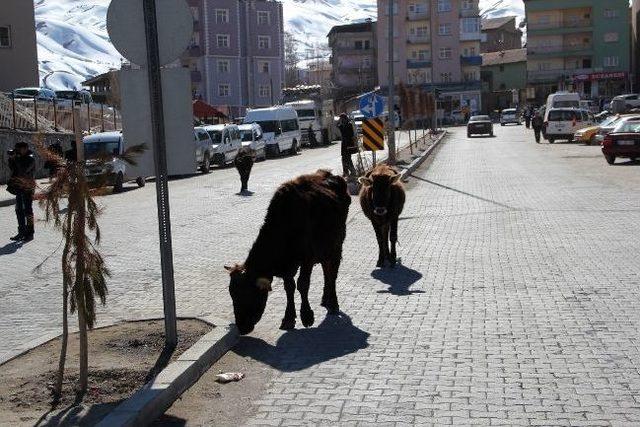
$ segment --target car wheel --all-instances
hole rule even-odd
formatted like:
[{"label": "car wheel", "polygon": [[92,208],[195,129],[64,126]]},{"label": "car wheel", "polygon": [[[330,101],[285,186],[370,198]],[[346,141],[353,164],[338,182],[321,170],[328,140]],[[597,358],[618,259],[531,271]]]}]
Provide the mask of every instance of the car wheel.
[{"label": "car wheel", "polygon": [[201,169],[201,172],[204,174],[208,174],[210,171],[211,164],[210,157],[209,153],[205,153]]},{"label": "car wheel", "polygon": [[113,188],[113,192],[116,193],[121,193],[123,190],[124,177],[122,172],[118,172],[115,179]]},{"label": "car wheel", "polygon": [[296,139],[293,139],[292,144],[290,151],[290,154],[293,155],[297,154],[298,150],[298,144]]},{"label": "car wheel", "polygon": [[502,124],[500,125],[504,127],[506,125],[504,123],[500,123]]},{"label": "car wheel", "polygon": [[494,136],[493,129],[489,134],[490,137],[493,137]]},{"label": "car wheel", "polygon": [[550,144],[553,144],[555,141],[555,139],[551,138],[548,139],[548,140]]},{"label": "car wheel", "polygon": [[138,186],[140,188],[144,187],[146,183],[145,178],[141,176],[140,176],[136,178],[136,183]]},{"label": "car wheel", "polygon": [[616,157],[612,155],[604,154],[606,160],[609,165],[613,165],[615,162]]},{"label": "car wheel", "polygon": [[471,138],[472,134],[469,132],[467,132],[467,138]]}]

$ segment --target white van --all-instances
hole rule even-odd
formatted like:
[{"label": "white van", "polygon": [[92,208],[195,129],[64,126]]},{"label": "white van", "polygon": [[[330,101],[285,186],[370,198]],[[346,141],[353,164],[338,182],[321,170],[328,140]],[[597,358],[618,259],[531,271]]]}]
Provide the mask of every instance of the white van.
[{"label": "white van", "polygon": [[576,131],[593,125],[595,122],[591,113],[585,110],[570,108],[553,108],[546,111],[547,119],[544,123],[544,137],[551,143],[561,139],[572,142]]},{"label": "white van", "polygon": [[251,124],[242,124],[238,126],[241,134],[242,146],[250,149],[254,152],[256,159],[262,160],[266,159],[266,148],[262,130],[258,124],[253,123]]},{"label": "white van", "polygon": [[553,93],[548,96],[546,104],[546,112],[553,108],[580,108],[580,95],[577,93],[572,93],[564,91]]},{"label": "white van", "polygon": [[247,110],[246,114],[243,121],[246,124],[257,123],[262,129],[268,155],[277,156],[284,152],[294,154],[300,149],[301,134],[297,112],[292,106],[275,106],[273,107]]},{"label": "white van", "polygon": [[240,132],[237,125],[233,124],[220,124],[218,125],[209,125],[203,127],[209,135],[213,144],[213,154],[212,163],[216,165],[223,166],[234,161],[239,151],[242,146]]},{"label": "white van", "polygon": [[[327,132],[323,127],[322,105],[312,100],[300,100],[286,103],[285,105],[293,107],[297,111],[301,134],[301,145],[306,146],[308,145],[315,146],[326,143],[325,140],[327,137]],[[313,132],[313,137],[310,136],[309,128]]]}]

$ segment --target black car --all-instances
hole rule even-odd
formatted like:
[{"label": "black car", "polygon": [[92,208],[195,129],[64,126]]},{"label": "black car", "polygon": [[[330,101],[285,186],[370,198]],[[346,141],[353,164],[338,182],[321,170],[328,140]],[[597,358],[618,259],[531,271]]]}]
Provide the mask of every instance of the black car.
[{"label": "black car", "polygon": [[485,115],[481,115],[477,116],[472,116],[469,120],[467,127],[467,136],[470,137],[473,135],[486,135],[493,136],[493,124],[489,116]]}]

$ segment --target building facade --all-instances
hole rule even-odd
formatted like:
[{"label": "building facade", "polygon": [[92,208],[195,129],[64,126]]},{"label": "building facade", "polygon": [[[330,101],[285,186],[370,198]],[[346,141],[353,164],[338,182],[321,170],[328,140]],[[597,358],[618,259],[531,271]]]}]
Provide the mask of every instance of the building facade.
[{"label": "building facade", "polygon": [[482,54],[483,60],[481,71],[483,89],[482,91],[483,111],[487,112],[499,110],[505,108],[516,107],[526,95],[527,55],[526,48],[505,50],[498,52],[488,52]]},{"label": "building facade", "polygon": [[579,92],[584,98],[595,99],[617,95],[629,90],[630,53],[630,12],[628,0],[525,0],[527,31],[528,93],[539,103],[546,99],[547,95],[558,90],[567,90]]},{"label": "building facade", "polygon": [[[471,111],[479,111],[481,104],[480,67],[481,63],[480,48],[481,33],[478,0],[395,0],[393,8],[394,31],[393,35],[395,84],[401,83],[411,86],[420,86],[429,91],[436,89],[441,91],[440,103],[446,115],[452,111],[468,106]],[[388,69],[389,35],[388,31],[389,9],[389,0],[378,0],[378,23],[377,28],[378,50],[378,73],[381,86],[388,87]]]},{"label": "building facade", "polygon": [[522,31],[516,25],[516,16],[508,16],[496,18],[483,18],[481,22],[482,39],[481,44],[481,53],[494,52],[498,52],[504,50],[520,49],[522,46]]},{"label": "building facade", "polygon": [[633,0],[631,8],[631,22],[632,32],[631,41],[632,45],[631,58],[631,69],[633,86],[630,91],[634,92],[640,90],[640,0]]},{"label": "building facade", "polygon": [[22,0],[3,0],[0,16],[0,91],[10,91],[19,87],[33,87],[39,85],[34,7],[33,2]]},{"label": "building facade", "polygon": [[247,108],[270,106],[281,101],[284,78],[284,37],[282,7],[280,2],[268,0],[188,0],[194,19],[194,33],[190,47],[182,58],[183,65],[190,68],[193,96],[219,108],[232,117],[242,116]]},{"label": "building facade", "polygon": [[371,90],[378,84],[377,73],[377,49],[376,22],[368,22],[337,26],[333,27],[327,36],[329,46],[331,50],[331,78],[334,88],[335,96],[339,98]]}]

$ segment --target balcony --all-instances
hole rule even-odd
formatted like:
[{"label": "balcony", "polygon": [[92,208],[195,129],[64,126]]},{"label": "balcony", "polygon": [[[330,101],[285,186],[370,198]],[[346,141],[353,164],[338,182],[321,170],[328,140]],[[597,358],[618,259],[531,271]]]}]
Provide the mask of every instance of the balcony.
[{"label": "balcony", "polygon": [[481,66],[482,64],[482,56],[476,55],[478,56],[461,56],[460,58],[460,62],[462,66]]},{"label": "balcony", "polygon": [[202,82],[202,75],[200,71],[196,70],[192,70],[190,73],[192,83],[198,83]]},{"label": "balcony", "polygon": [[592,27],[593,23],[592,19],[566,19],[561,21],[547,22],[542,23],[538,22],[532,23],[528,23],[527,27],[528,31],[539,31],[545,33],[549,33],[558,32],[556,30],[561,30],[564,32],[568,32],[587,29]]},{"label": "balcony", "polygon": [[342,65],[337,68],[337,73],[342,74],[359,74],[372,73],[374,69],[374,64],[362,65],[364,64],[348,64],[346,65]]},{"label": "balcony", "polygon": [[479,8],[475,7],[472,7],[468,9],[460,9],[460,16],[461,18],[466,17],[475,17],[479,16],[480,12]]},{"label": "balcony", "polygon": [[460,41],[480,41],[482,37],[480,31],[476,31],[478,32],[460,32]]},{"label": "balcony", "polygon": [[574,55],[578,53],[587,55],[592,53],[593,47],[593,43],[565,44],[544,46],[529,46],[526,53],[531,56],[561,56]]},{"label": "balcony", "polygon": [[430,43],[430,36],[428,35],[412,35],[414,36],[409,36],[407,39],[407,43],[412,44],[426,44]]},{"label": "balcony", "polygon": [[429,19],[429,11],[425,11],[421,12],[408,12],[407,17],[407,21],[416,21],[425,20]]},{"label": "balcony", "polygon": [[431,60],[420,60],[408,59],[407,62],[407,68],[410,69],[414,69],[427,68],[431,67],[432,63]]},{"label": "balcony", "polygon": [[373,50],[371,47],[367,48],[357,49],[354,47],[334,47],[332,50],[334,54],[339,55],[373,55]]},{"label": "balcony", "polygon": [[201,57],[202,55],[202,51],[199,45],[193,45],[187,48],[187,52],[188,56],[193,57]]}]

